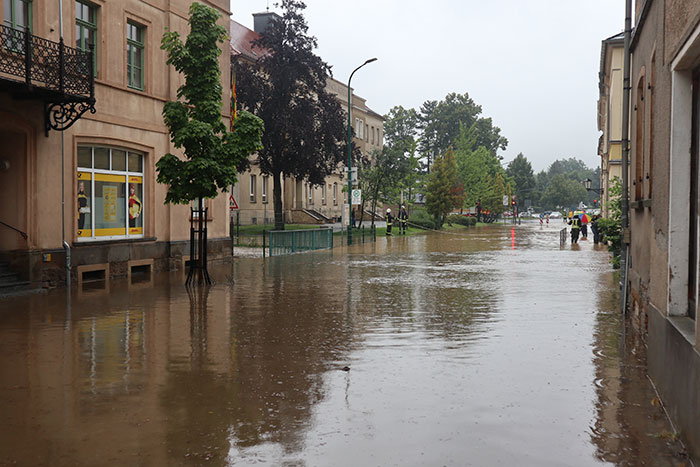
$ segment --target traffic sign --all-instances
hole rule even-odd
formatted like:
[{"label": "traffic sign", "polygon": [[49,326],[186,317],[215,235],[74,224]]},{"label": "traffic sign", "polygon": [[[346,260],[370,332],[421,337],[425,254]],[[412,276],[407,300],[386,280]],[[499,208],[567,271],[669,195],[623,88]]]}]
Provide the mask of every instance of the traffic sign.
[{"label": "traffic sign", "polygon": [[238,210],[239,208],[233,195],[232,193],[229,198],[229,206],[230,210]]},{"label": "traffic sign", "polygon": [[353,189],[351,193],[352,203],[352,205],[360,205],[361,203],[362,198],[361,193],[361,189]]}]

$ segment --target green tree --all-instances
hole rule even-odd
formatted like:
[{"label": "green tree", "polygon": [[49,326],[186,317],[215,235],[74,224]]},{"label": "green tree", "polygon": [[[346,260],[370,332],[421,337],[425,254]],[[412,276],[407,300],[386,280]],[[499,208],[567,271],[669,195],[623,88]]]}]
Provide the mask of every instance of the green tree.
[{"label": "green tree", "polygon": [[542,196],[542,203],[545,208],[554,209],[559,206],[564,207],[574,207],[586,199],[588,195],[585,189],[580,182],[568,177],[564,174],[559,173],[551,177],[551,178]]},{"label": "green tree", "polygon": [[[162,156],[156,165],[158,182],[169,185],[164,203],[175,203],[186,204],[196,199],[201,208],[204,198],[215,197],[220,190],[226,191],[228,187],[236,182],[238,171],[246,167],[248,156],[261,148],[262,120],[247,112],[240,112],[233,133],[229,132],[221,117],[222,99],[221,73],[218,60],[221,50],[218,45],[226,39],[226,29],[216,24],[219,15],[214,9],[194,2],[189,9],[190,32],[184,45],[177,32],[167,31],[162,38],[161,48],[169,53],[167,63],[185,76],[185,82],[178,90],[179,101],[165,103],[163,111],[164,120],[175,148],[184,150],[184,160],[171,153]],[[207,247],[200,238],[199,253]],[[199,271],[206,271],[206,265],[202,264],[200,255]],[[202,216],[199,216],[201,230]]]},{"label": "green tree", "polygon": [[284,11],[280,20],[274,20],[263,35],[253,42],[253,47],[261,50],[260,57],[254,65],[243,61],[235,64],[237,83],[237,96],[240,103],[265,120],[267,128],[262,141],[265,148],[258,153],[257,161],[262,173],[271,175],[273,182],[273,199],[276,230],[284,229],[281,181],[283,177],[307,178],[312,185],[320,185],[344,160],[347,148],[347,129],[345,125],[346,116],[336,96],[326,91],[326,82],[331,73],[331,67],[314,53],[317,43],[316,39],[308,34],[308,27],[302,13],[307,6],[300,0],[281,0],[280,5]]},{"label": "green tree", "polygon": [[619,177],[614,177],[611,184],[608,194],[609,198],[608,204],[609,212],[607,218],[601,218],[598,222],[598,226],[604,240],[608,245],[608,250],[613,253],[613,268],[619,268],[620,264],[620,258],[622,234],[621,221],[621,213],[622,215],[621,203],[622,185]]},{"label": "green tree", "polygon": [[[361,206],[361,221],[364,214],[365,203],[370,203],[372,213],[377,211],[377,203],[382,202],[389,202],[394,203],[398,201],[401,188],[401,181],[405,179],[411,167],[411,159],[404,156],[399,149],[386,146],[379,151],[374,151],[370,158],[361,161],[358,175],[360,187],[364,195]],[[374,226],[374,215],[371,222]]]},{"label": "green tree", "polygon": [[428,168],[436,155],[445,153],[449,147],[454,147],[464,128],[470,129],[473,135],[473,142],[471,150],[475,150],[483,146],[495,156],[498,149],[505,149],[508,143],[507,139],[500,135],[500,128],[493,126],[491,118],[480,117],[483,108],[474,102],[468,94],[449,93],[443,101],[425,101],[420,110],[419,126],[422,132],[419,146],[419,150],[425,159]]},{"label": "green tree", "polygon": [[428,213],[432,215],[438,228],[441,228],[444,223],[447,216],[453,209],[461,207],[463,202],[464,192],[457,175],[457,165],[453,150],[450,147],[443,156],[437,158],[433,164],[432,170],[428,180],[426,196],[426,208]]},{"label": "green tree", "polygon": [[514,193],[517,197],[518,203],[522,203],[527,199],[532,200],[532,196],[536,186],[535,179],[531,164],[523,154],[519,153],[509,164],[506,173],[513,179],[515,184]]}]

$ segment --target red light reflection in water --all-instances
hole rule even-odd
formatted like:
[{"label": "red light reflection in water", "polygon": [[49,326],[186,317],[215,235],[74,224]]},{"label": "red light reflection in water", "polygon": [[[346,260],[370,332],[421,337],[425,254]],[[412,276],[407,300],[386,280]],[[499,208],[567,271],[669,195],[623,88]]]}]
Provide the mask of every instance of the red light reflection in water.
[{"label": "red light reflection in water", "polygon": [[514,250],[515,248],[515,230],[514,226],[511,230],[511,249]]}]

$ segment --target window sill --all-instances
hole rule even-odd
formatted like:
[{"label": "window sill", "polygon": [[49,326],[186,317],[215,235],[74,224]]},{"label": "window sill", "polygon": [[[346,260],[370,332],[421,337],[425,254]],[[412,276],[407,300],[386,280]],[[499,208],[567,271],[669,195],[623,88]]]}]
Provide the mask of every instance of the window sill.
[{"label": "window sill", "polygon": [[687,316],[669,316],[667,319],[672,326],[686,339],[691,346],[695,347],[695,321],[691,318]]},{"label": "window sill", "polygon": [[118,243],[140,243],[153,242],[157,241],[157,237],[141,237],[139,238],[127,238],[115,240],[116,239],[102,241],[98,240],[94,241],[85,241],[81,242],[75,241],[73,243],[73,247],[80,248],[80,247],[97,246],[113,244]]}]

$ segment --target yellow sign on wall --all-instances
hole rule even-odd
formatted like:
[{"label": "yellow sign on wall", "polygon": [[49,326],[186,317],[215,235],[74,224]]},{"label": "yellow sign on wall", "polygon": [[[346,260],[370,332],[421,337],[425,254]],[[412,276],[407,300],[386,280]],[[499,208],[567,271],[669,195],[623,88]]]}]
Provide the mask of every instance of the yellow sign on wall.
[{"label": "yellow sign on wall", "polygon": [[103,219],[105,223],[109,223],[116,222],[117,214],[117,187],[112,185],[105,185],[102,187],[103,193]]}]

